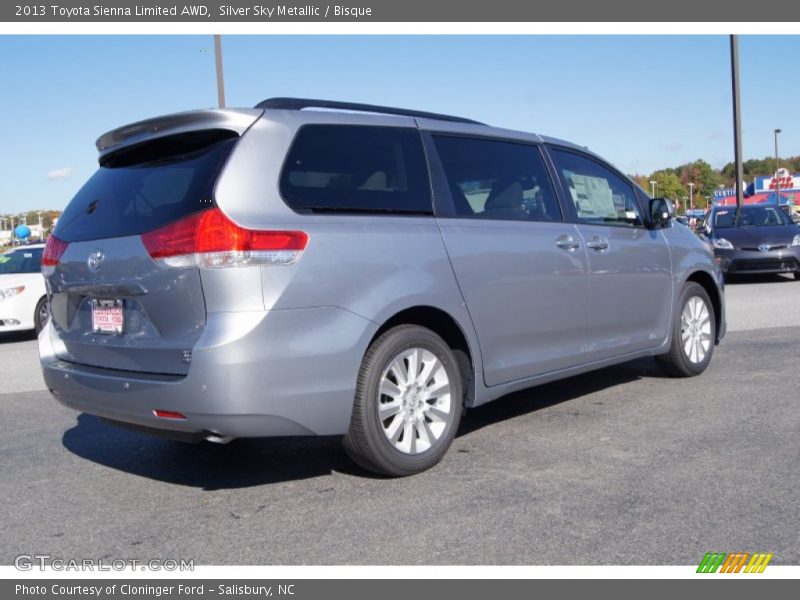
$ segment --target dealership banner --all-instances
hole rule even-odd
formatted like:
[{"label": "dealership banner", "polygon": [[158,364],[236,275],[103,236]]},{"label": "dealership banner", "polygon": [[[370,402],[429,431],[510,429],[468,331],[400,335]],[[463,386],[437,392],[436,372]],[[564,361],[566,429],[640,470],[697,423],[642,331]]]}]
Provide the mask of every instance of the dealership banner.
[{"label": "dealership banner", "polygon": [[139,0],[43,0],[28,2],[19,1],[0,4],[0,21],[15,22],[201,22],[387,22],[637,22],[787,22],[800,21],[800,3],[787,3],[780,0],[763,0],[757,3],[728,3],[724,6],[712,1],[682,0],[654,3],[637,0],[573,0],[569,2],[521,2],[517,0],[494,0],[490,2],[473,0],[346,0],[340,3],[315,0],[293,3],[252,0],[218,0],[193,3]]},{"label": "dealership banner", "polygon": [[0,580],[0,596],[5,599],[78,600],[93,598],[104,600],[163,600],[208,598],[232,600],[237,599],[314,600],[351,600],[355,598],[389,600],[406,600],[411,597],[426,600],[454,598],[461,600],[485,600],[489,598],[502,598],[506,600],[527,600],[557,596],[589,598],[600,597],[646,597],[652,600],[670,600],[716,596],[728,599],[763,597],[791,597],[796,590],[796,582],[791,579],[766,579],[748,576],[705,574],[697,577],[708,581],[710,577],[717,581],[698,586],[694,580],[615,580],[611,579],[589,580],[516,579],[506,580],[398,579],[394,580],[324,579],[298,581],[236,580],[83,580],[66,578],[62,580]]},{"label": "dealership banner", "polygon": [[796,191],[800,190],[800,174],[791,174],[787,169],[780,169],[774,176],[756,177],[754,183],[754,189],[755,193],[768,192],[773,192],[777,190],[786,191]]}]

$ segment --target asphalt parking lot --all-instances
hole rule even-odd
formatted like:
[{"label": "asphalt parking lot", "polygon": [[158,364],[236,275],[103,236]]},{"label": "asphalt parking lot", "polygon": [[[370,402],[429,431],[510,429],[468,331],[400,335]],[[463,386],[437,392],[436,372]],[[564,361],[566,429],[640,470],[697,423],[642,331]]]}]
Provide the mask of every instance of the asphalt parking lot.
[{"label": "asphalt parking lot", "polygon": [[800,283],[779,276],[728,285],[729,331],[706,374],[689,381],[662,377],[652,360],[642,360],[515,394],[469,413],[449,454],[437,468],[416,477],[392,480],[372,477],[350,464],[337,439],[239,440],[227,445],[184,445],[113,428],[60,406],[46,392],[39,373],[35,341],[29,336],[0,336],[0,473],[0,564],[11,564],[17,554],[45,553],[62,558],[182,558],[210,564],[697,564],[707,550],[774,552],[773,564],[800,564],[797,516],[800,505]]}]

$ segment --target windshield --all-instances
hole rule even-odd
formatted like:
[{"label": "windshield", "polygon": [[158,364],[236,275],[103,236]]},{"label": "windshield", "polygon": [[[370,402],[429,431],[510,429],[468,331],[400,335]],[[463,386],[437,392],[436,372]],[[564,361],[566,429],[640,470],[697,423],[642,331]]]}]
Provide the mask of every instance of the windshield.
[{"label": "windshield", "polygon": [[41,271],[41,263],[43,248],[20,249],[4,254],[0,255],[0,275],[7,274],[12,274],[35,273]]},{"label": "windshield", "polygon": [[[793,224],[792,220],[787,216],[783,210],[773,206],[745,206],[740,208],[738,225],[741,227],[760,227],[790,225]],[[718,210],[714,216],[714,228],[734,228],[735,208],[730,209]]]}]

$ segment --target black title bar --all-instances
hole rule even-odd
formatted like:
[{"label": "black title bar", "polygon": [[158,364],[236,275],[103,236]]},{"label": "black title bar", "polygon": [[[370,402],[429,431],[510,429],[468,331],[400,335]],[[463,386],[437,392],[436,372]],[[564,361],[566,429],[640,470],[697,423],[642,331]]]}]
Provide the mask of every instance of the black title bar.
[{"label": "black title bar", "polygon": [[762,0],[756,3],[720,3],[715,0],[671,0],[667,2],[644,2],[638,0],[568,0],[563,2],[506,0],[346,0],[340,3],[312,1],[292,3],[251,0],[218,0],[199,3],[178,3],[170,1],[90,0],[17,2],[0,4],[0,21],[11,22],[363,22],[614,22],[800,22],[800,3],[788,3],[782,0]]}]

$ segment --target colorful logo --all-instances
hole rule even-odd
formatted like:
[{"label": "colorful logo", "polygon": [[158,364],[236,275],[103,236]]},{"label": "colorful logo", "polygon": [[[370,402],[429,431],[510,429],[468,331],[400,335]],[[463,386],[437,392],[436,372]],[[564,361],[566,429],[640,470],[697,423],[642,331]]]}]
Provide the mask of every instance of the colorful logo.
[{"label": "colorful logo", "polygon": [[719,569],[719,573],[763,573],[773,556],[773,553],[755,553],[751,554],[746,552],[726,553],[720,553],[708,552],[704,557],[697,569],[696,573],[716,573]]}]

